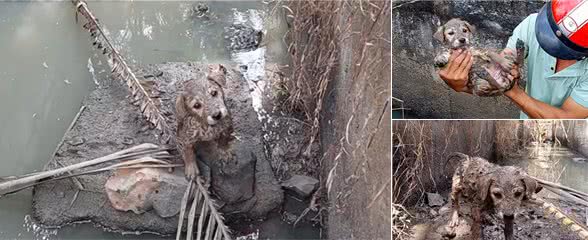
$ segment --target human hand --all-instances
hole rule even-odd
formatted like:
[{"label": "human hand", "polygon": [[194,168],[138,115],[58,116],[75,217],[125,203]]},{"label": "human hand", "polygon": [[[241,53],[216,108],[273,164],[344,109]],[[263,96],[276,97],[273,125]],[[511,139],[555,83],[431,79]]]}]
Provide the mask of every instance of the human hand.
[{"label": "human hand", "polygon": [[[512,82],[513,80],[513,87],[504,93],[508,96],[509,94],[506,93],[510,92],[514,89],[516,90],[520,90],[520,89],[518,85],[518,81],[519,81],[521,76],[520,75],[519,67],[521,67],[516,64],[513,64],[512,68],[507,76]],[[516,55],[514,50],[506,48],[501,53],[502,57],[508,56],[513,59],[515,59]]]},{"label": "human hand", "polygon": [[453,50],[448,62],[445,68],[441,69],[438,73],[441,79],[445,81],[447,85],[453,89],[458,92],[469,92],[467,85],[469,78],[469,72],[473,63],[473,58],[471,53],[466,50],[459,49],[457,50]]}]

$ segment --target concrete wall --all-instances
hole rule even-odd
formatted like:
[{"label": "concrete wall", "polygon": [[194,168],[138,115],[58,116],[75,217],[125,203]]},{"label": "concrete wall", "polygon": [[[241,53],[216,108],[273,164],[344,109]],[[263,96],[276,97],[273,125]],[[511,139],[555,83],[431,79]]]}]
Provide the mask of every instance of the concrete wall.
[{"label": "concrete wall", "polygon": [[[377,24],[373,25],[370,14],[360,15],[358,1],[350,1],[354,4],[346,5],[342,0],[341,26],[345,26],[348,20],[353,21],[353,31],[361,32],[350,37],[338,36],[340,43],[339,67],[337,75],[328,86],[325,104],[321,117],[321,141],[322,149],[326,154],[322,163],[323,172],[322,181],[332,180],[332,184],[327,184],[328,213],[328,239],[390,239],[391,223],[390,214],[391,210],[390,141],[391,117],[390,106],[391,71],[390,60],[390,38],[391,32],[390,1],[373,2],[384,10]],[[378,14],[376,9],[364,4],[364,11]],[[362,34],[368,34],[368,38],[372,45],[366,45]],[[355,7],[355,14],[351,13],[349,6]]]},{"label": "concrete wall", "polygon": [[450,189],[452,170],[456,167],[449,163],[445,168],[445,163],[448,155],[454,152],[461,152],[470,155],[483,157],[490,160],[494,160],[495,128],[494,121],[434,121],[413,120],[409,121],[394,121],[393,128],[393,171],[394,193],[393,202],[411,206],[421,200],[424,192],[443,192]]},{"label": "concrete wall", "polygon": [[495,121],[496,135],[495,154],[498,159],[506,158],[518,151],[531,142],[554,143],[558,143],[585,156],[588,156],[588,122],[585,120],[515,120],[511,121]]},{"label": "concrete wall", "polygon": [[451,18],[458,17],[466,20],[477,27],[477,43],[485,48],[498,49],[503,49],[512,31],[527,15],[538,11],[544,2],[536,1],[476,1],[469,0],[465,1],[419,1],[415,2],[399,1],[393,6],[392,17],[394,31],[392,44],[393,50],[393,66],[392,70],[393,82],[393,96],[404,101],[403,107],[408,108],[405,113],[414,118],[518,118],[518,109],[505,97],[485,98],[475,97],[468,94],[454,92],[438,77],[433,66],[434,50],[438,46],[432,36],[439,26]]},{"label": "concrete wall", "polygon": [[563,139],[567,136],[567,146],[571,149],[585,156],[588,156],[588,122],[585,120],[570,120],[562,122],[565,127],[567,135],[561,134],[561,130],[559,131],[558,138]]}]

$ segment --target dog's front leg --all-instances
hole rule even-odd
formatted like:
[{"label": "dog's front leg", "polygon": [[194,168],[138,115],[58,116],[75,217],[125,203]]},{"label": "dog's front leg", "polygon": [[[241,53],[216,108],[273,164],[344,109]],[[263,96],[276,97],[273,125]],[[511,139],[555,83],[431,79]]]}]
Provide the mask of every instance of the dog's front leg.
[{"label": "dog's front leg", "polygon": [[481,226],[482,219],[481,218],[481,208],[477,206],[473,206],[471,211],[472,215],[472,221],[473,219],[471,230],[471,239],[474,240],[479,240],[483,239],[483,232]]},{"label": "dog's front leg", "polygon": [[452,233],[451,234],[451,235],[455,235],[455,230],[456,228],[459,224],[459,211],[460,213],[459,197],[461,193],[462,189],[461,182],[461,178],[457,175],[453,177],[452,186],[452,190],[450,195],[452,203],[452,207],[453,211],[448,227],[449,227],[448,232]]}]

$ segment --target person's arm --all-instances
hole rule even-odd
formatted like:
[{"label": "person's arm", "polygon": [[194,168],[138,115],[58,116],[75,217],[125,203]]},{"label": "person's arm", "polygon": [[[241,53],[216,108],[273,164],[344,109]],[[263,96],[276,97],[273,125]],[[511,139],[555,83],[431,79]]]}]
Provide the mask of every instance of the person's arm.
[{"label": "person's arm", "polygon": [[473,58],[471,53],[468,51],[456,50],[451,52],[452,53],[446,66],[438,72],[441,79],[445,81],[447,85],[457,92],[461,92],[472,93],[470,89],[467,86],[469,76],[468,76],[473,62]]},{"label": "person's arm", "polygon": [[509,91],[505,92],[505,95],[518,105],[530,118],[547,119],[565,119],[588,118],[588,108],[586,108],[574,101],[572,97],[568,97],[560,108],[555,107],[535,99],[526,94],[526,92],[516,85]]},{"label": "person's arm", "polygon": [[[538,119],[565,119],[588,118],[588,108],[585,107],[577,103],[572,97],[568,97],[560,108],[552,106],[531,97],[522,89],[518,85],[518,81],[520,77],[519,67],[515,65],[510,73],[510,78],[514,79],[515,83],[512,89],[504,93],[504,95],[510,98],[524,112],[531,118]],[[582,94],[580,89],[575,89],[573,96],[578,97]],[[502,54],[514,54],[513,49],[505,49]],[[576,88],[582,88],[580,85]]]}]

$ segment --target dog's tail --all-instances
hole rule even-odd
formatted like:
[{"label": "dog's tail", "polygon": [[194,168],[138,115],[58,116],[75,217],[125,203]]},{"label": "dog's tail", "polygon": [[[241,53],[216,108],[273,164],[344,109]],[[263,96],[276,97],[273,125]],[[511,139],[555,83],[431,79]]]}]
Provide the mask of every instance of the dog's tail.
[{"label": "dog's tail", "polygon": [[516,46],[516,57],[515,62],[520,68],[524,62],[524,60],[526,56],[526,48],[525,44],[521,39],[517,39]]},{"label": "dog's tail", "polygon": [[467,160],[471,157],[466,154],[459,152],[456,152],[452,153],[448,156],[444,165],[443,169],[446,169],[448,163],[453,160],[456,159],[461,163],[462,162],[465,160]]}]

